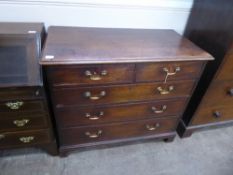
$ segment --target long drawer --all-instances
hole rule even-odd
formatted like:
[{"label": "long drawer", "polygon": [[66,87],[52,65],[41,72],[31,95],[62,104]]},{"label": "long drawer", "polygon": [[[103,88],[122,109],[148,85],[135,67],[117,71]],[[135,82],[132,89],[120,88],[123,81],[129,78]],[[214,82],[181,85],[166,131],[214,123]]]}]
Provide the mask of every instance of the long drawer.
[{"label": "long drawer", "polygon": [[166,100],[155,102],[150,102],[138,103],[119,105],[98,106],[76,107],[72,107],[60,108],[56,109],[56,117],[60,126],[60,127],[64,128],[68,127],[86,125],[94,125],[103,123],[107,123],[123,121],[135,120],[151,118],[154,118],[170,116],[179,116],[183,109],[182,107],[185,105],[186,99],[184,98],[177,100]]},{"label": "long drawer", "polygon": [[50,142],[52,138],[51,134],[49,130],[35,130],[35,131],[17,132],[0,132],[0,148],[5,148],[19,146],[26,146],[40,144]]},{"label": "long drawer", "polygon": [[40,100],[29,101],[19,100],[10,100],[12,101],[8,101],[2,102],[0,104],[0,112],[9,112],[30,111],[45,111],[47,110],[45,104],[44,106],[44,101]]},{"label": "long drawer", "polygon": [[204,99],[203,100],[201,104],[205,107],[216,106],[222,106],[229,105],[233,105],[233,81],[216,81],[212,83],[207,92]]},{"label": "long drawer", "polygon": [[49,81],[55,86],[72,85],[87,85],[98,84],[119,83],[128,83],[133,82],[134,78],[133,79],[134,73],[134,64],[111,64],[105,65],[107,64],[103,65],[82,65],[77,66],[73,65],[65,66],[56,66],[49,68],[48,68],[47,72]]},{"label": "long drawer", "polygon": [[26,100],[35,99],[39,99],[43,98],[44,94],[44,91],[42,87],[9,87],[5,88],[0,88],[0,101],[14,100],[17,99]]},{"label": "long drawer", "polygon": [[153,100],[173,98],[180,97],[189,97],[190,94],[194,86],[195,81],[191,80],[188,80],[180,82],[179,81],[166,83],[167,84],[159,83],[151,83],[139,84],[131,85],[133,84],[110,86],[104,86],[73,88],[53,89],[53,97],[54,103],[56,107],[71,106],[80,105],[92,105],[103,104],[118,103],[138,101],[147,100]]},{"label": "long drawer", "polygon": [[166,81],[175,80],[190,79],[194,79],[198,77],[204,65],[202,61],[198,61],[194,62],[177,62],[157,63],[148,63],[138,64],[136,67],[136,81],[139,82],[158,81],[164,81],[167,77]]},{"label": "long drawer", "polygon": [[48,121],[49,115],[48,117],[45,113],[39,112],[18,112],[16,113],[0,113],[0,131],[15,131],[33,129],[39,129],[46,128],[48,125]]},{"label": "long drawer", "polygon": [[122,139],[136,137],[147,136],[164,133],[171,132],[175,130],[177,123],[177,118],[170,118],[168,119],[161,119],[145,120],[126,123],[111,124],[107,125],[102,125],[90,127],[84,127],[64,129],[60,130],[60,140],[61,146],[80,144],[90,143],[91,142],[95,142],[108,141],[116,139]]},{"label": "long drawer", "polygon": [[192,125],[209,124],[207,123],[219,122],[224,121],[233,120],[233,109],[232,105],[227,105],[229,106],[216,106],[210,107],[198,108],[200,109],[196,112],[194,117],[193,118]]}]

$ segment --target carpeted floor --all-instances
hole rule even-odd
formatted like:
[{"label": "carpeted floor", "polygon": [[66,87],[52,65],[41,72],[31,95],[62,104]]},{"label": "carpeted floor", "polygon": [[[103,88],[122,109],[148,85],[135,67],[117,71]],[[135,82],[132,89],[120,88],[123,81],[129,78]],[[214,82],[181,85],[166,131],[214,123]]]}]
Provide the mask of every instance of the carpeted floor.
[{"label": "carpeted floor", "polygon": [[66,158],[52,157],[41,151],[30,149],[25,150],[5,151],[0,154],[0,175],[233,175],[233,127],[219,129],[196,133],[190,138],[182,139],[182,140],[177,137],[174,142],[170,143],[158,142],[139,143],[132,145],[80,152],[73,152]]}]

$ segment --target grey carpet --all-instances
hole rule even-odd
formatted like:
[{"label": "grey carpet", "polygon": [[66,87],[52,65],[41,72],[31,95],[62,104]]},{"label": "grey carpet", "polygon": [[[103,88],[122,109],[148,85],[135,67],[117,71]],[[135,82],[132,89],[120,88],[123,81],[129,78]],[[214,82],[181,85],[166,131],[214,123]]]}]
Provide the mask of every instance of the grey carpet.
[{"label": "grey carpet", "polygon": [[193,134],[191,138],[182,139],[176,138],[173,143],[155,142],[139,143],[137,144],[103,149],[72,153],[66,158],[62,158],[49,156],[44,152],[32,149],[28,149],[0,152],[0,175],[233,175],[233,127],[229,127],[227,128],[217,129]]}]

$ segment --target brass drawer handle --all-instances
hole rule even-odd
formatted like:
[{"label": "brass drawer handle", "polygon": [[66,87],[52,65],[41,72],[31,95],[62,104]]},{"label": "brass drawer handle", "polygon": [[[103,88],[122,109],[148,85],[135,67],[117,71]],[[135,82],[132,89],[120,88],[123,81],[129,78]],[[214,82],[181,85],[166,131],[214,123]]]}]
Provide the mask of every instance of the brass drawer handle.
[{"label": "brass drawer handle", "polygon": [[103,115],[104,117],[104,112],[101,111],[101,113],[100,111],[98,115],[93,115],[93,117],[90,113],[86,113],[86,117],[90,120],[97,120],[101,118]]},{"label": "brass drawer handle", "polygon": [[164,67],[163,70],[165,73],[166,71],[167,76],[171,76],[177,74],[177,71],[178,73],[181,69],[179,66],[177,67],[172,70],[171,69],[171,68]]},{"label": "brass drawer handle", "polygon": [[30,136],[26,137],[20,137],[19,140],[24,143],[29,143],[33,141],[34,140],[34,136]]},{"label": "brass drawer handle", "polygon": [[18,109],[22,106],[23,106],[24,102],[20,101],[16,101],[18,102],[8,102],[4,104],[9,108],[13,110],[17,110]]},{"label": "brass drawer handle", "polygon": [[214,111],[213,116],[216,118],[220,118],[221,117],[221,113],[218,111]]},{"label": "brass drawer handle", "polygon": [[0,135],[0,140],[4,139],[5,137],[5,135],[1,134]]},{"label": "brass drawer handle", "polygon": [[150,124],[146,125],[146,129],[150,131],[153,131],[160,127],[160,125],[161,124],[157,123],[154,125],[148,125]]},{"label": "brass drawer handle", "polygon": [[86,132],[85,131],[85,135],[89,137],[90,138],[97,138],[101,136],[102,132],[102,130],[98,130],[96,133]]},{"label": "brass drawer handle", "polygon": [[104,91],[102,91],[98,94],[100,95],[92,95],[91,92],[88,91],[84,93],[84,95],[85,97],[90,99],[91,100],[98,100],[105,96],[106,96],[106,92]]},{"label": "brass drawer handle", "polygon": [[154,107],[151,108],[153,112],[157,114],[162,113],[166,111],[167,107],[166,105],[163,105],[159,111],[156,107],[152,106]]},{"label": "brass drawer handle", "polygon": [[28,119],[23,119],[21,120],[14,120],[13,123],[14,124],[18,127],[22,127],[26,125],[28,123],[29,123],[30,120]]},{"label": "brass drawer handle", "polygon": [[157,86],[157,89],[160,93],[162,95],[166,95],[170,93],[170,92],[174,90],[174,86],[169,86],[168,89],[163,88],[159,86],[158,88]]},{"label": "brass drawer handle", "polygon": [[97,81],[101,80],[103,76],[105,76],[109,73],[105,70],[101,71],[99,75],[98,73],[94,71],[93,74],[91,71],[87,70],[86,69],[85,74],[88,78],[89,77],[90,80]]}]

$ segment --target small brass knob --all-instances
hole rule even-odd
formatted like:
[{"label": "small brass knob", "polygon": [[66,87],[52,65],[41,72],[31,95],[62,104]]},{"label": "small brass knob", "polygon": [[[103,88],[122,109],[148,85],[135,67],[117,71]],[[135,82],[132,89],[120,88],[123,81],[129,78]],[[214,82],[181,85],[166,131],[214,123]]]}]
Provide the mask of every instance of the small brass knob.
[{"label": "small brass knob", "polygon": [[104,117],[104,112],[101,111],[101,113],[100,111],[98,115],[91,115],[90,113],[86,113],[86,117],[90,120],[97,120],[101,118],[103,115]]},{"label": "small brass knob", "polygon": [[86,70],[85,72],[85,76],[89,77],[90,80],[97,81],[101,80],[103,76],[105,76],[109,73],[105,70],[102,70],[98,75],[98,73],[94,71],[94,72],[89,71],[91,70]]},{"label": "small brass knob", "polygon": [[170,94],[170,91],[171,93],[174,89],[174,86],[170,86],[167,88],[163,88],[159,86],[158,88],[157,86],[157,89],[161,95],[165,95]]},{"label": "small brass knob", "polygon": [[0,140],[4,139],[5,137],[5,135],[1,134],[0,135]]},{"label": "small brass knob", "polygon": [[106,96],[106,91],[102,91],[98,94],[100,95],[92,95],[91,92],[88,91],[84,93],[84,95],[85,97],[90,99],[91,100],[98,100],[105,96]]},{"label": "small brass knob", "polygon": [[215,111],[213,114],[215,118],[220,118],[221,117],[221,113],[219,111]]}]

